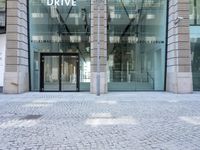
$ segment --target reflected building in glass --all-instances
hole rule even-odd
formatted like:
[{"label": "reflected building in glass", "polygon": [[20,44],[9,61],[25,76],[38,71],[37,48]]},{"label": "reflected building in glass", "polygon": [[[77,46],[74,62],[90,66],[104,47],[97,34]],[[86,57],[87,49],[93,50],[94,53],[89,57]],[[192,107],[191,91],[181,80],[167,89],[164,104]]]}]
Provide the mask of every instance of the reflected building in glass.
[{"label": "reflected building in glass", "polygon": [[0,0],[0,92],[4,91],[3,90],[4,80],[4,73],[5,63],[5,59],[6,43],[6,0]]},{"label": "reflected building in glass", "polygon": [[167,3],[165,0],[155,1],[121,1],[109,0],[108,3],[108,71],[108,90],[121,90],[125,91],[146,90],[164,90],[164,84],[166,45],[166,21]]},{"label": "reflected building in glass", "polygon": [[6,42],[4,90],[5,93],[19,93],[27,91],[35,91],[48,92],[55,91],[59,92],[78,91],[89,91],[92,93],[106,93],[110,91],[167,91],[177,93],[192,93],[192,91],[200,89],[199,41],[200,31],[199,26],[200,22],[199,9],[200,5],[198,0],[178,1],[172,0],[168,1],[164,0],[78,0],[61,1],[47,0],[31,0],[27,1],[11,0],[7,0],[7,3],[0,2],[7,5],[7,14],[5,19],[5,9],[1,8],[1,31],[6,31],[7,38]]},{"label": "reflected building in glass", "polygon": [[192,66],[193,82],[194,90],[200,90],[200,1],[196,0],[190,0],[190,40],[191,44],[192,60]]},{"label": "reflected building in glass", "polygon": [[[59,90],[59,84],[63,85],[62,81],[71,86],[78,75],[79,77],[79,86],[80,90],[84,90],[89,91],[90,75],[90,12],[90,2],[86,0],[82,0],[78,2],[76,6],[71,5],[67,6],[64,4],[60,6],[53,5],[49,6],[46,0],[29,0],[29,18],[30,36],[29,34],[30,42],[30,62],[31,84],[31,88],[33,91],[44,90],[43,87],[50,86],[45,89],[48,90]],[[70,61],[74,56],[75,58],[77,54],[79,56],[78,61],[80,61],[79,66],[73,65],[76,64],[76,59],[71,65]],[[67,55],[65,58],[59,59],[58,53],[65,54],[74,54],[71,58]],[[40,58],[41,54],[43,54],[43,58]],[[77,90],[77,88],[72,88],[73,90]],[[77,68],[80,73],[76,72]],[[45,85],[40,85],[41,82]],[[44,63],[44,65],[40,64]],[[43,60],[44,62],[40,61]]]}]

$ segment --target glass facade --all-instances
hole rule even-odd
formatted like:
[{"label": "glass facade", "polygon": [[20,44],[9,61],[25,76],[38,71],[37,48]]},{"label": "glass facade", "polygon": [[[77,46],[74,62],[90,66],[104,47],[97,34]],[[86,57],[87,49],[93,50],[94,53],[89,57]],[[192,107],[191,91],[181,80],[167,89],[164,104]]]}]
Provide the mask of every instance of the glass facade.
[{"label": "glass facade", "polygon": [[165,0],[108,0],[108,90],[112,91],[118,90],[122,91],[147,90],[164,90],[165,70],[166,42],[166,29],[167,1]]},{"label": "glass facade", "polygon": [[0,34],[3,33],[7,32],[6,31],[6,18],[5,20],[6,12],[6,0],[0,0]]},{"label": "glass facade", "polygon": [[193,86],[194,90],[200,90],[200,1],[198,0],[190,0],[190,40],[191,44],[192,62],[192,66],[193,82]]},{"label": "glass facade", "polygon": [[[68,6],[65,2],[63,5],[48,5],[48,0],[29,0],[29,15],[30,49],[30,61],[31,83],[31,91],[38,91],[40,84],[40,62],[41,64],[40,55],[42,53],[75,53],[79,54],[79,66],[80,72],[79,76],[80,86],[80,90],[89,90],[90,78],[90,41],[89,43],[90,35],[90,1],[86,0],[79,0],[75,7],[71,2]],[[54,67],[58,63],[58,59],[48,59],[45,68],[46,68],[45,73],[46,77],[45,79],[49,82],[56,83],[56,76],[59,70]],[[64,70],[61,79],[72,82],[74,74],[70,73],[68,78]],[[61,63],[62,66],[70,66],[67,60],[63,60]],[[70,67],[73,68],[73,66]]]},{"label": "glass facade", "polygon": [[190,0],[190,24],[193,25],[200,25],[200,1],[198,0]]},{"label": "glass facade", "polygon": [[[167,0],[161,0],[108,0],[108,16],[107,29],[108,33],[107,52],[108,61],[107,69],[108,91],[114,91],[157,90],[164,90],[165,74],[166,40]],[[44,88],[47,89],[61,89],[60,86],[65,86],[59,83],[65,81],[73,85],[72,90],[75,86],[75,83],[79,82],[81,91],[90,89],[90,18],[90,1],[86,0],[82,0],[76,1],[76,7],[73,3],[66,4],[66,1],[40,0],[29,0],[29,28],[30,56],[31,90],[36,91],[40,90],[41,87],[41,83],[45,83]],[[80,61],[78,70],[81,72],[77,74],[75,63],[68,64],[71,62],[66,59],[57,58],[56,55],[49,58],[40,58],[45,53],[72,53],[79,54]],[[75,81],[75,80],[78,75],[79,79]],[[41,82],[41,77],[45,80]],[[44,68],[43,71],[39,69]]]}]

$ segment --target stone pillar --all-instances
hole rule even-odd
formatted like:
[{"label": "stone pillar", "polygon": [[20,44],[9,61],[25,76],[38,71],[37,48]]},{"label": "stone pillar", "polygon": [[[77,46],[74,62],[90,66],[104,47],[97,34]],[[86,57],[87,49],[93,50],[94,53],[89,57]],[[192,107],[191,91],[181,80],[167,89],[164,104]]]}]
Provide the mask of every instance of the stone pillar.
[{"label": "stone pillar", "polygon": [[96,93],[96,85],[97,65],[97,50],[98,32],[98,4],[100,8],[100,93],[107,93],[107,66],[106,68],[107,62],[107,4],[106,0],[91,0],[91,39],[90,37],[91,43],[91,78],[90,89],[91,93]]},{"label": "stone pillar", "polygon": [[27,21],[27,0],[7,0],[7,36],[6,53],[5,64],[4,85],[4,93],[20,93],[25,92],[29,90],[29,81],[28,60],[28,33],[27,35],[28,30]]},{"label": "stone pillar", "polygon": [[167,60],[167,73],[166,90],[175,93],[191,93],[193,90],[192,78],[191,65],[191,52],[190,48],[189,27],[189,0],[169,0],[168,31],[168,39]]}]

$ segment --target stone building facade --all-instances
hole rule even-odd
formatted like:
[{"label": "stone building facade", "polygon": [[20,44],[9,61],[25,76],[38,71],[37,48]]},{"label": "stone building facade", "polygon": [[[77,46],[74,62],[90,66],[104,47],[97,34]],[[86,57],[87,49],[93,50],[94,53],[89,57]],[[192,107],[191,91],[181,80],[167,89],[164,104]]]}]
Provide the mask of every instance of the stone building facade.
[{"label": "stone building facade", "polygon": [[[38,2],[34,0],[27,1],[25,0],[7,0],[7,19],[5,65],[3,93],[20,93],[30,91],[71,91],[89,91],[95,95],[98,91],[103,94],[112,91],[166,91],[176,93],[191,93],[194,91],[193,86],[192,61],[190,35],[190,6],[192,2],[188,0],[170,0],[167,2],[164,0],[159,3],[152,1],[151,3],[147,1],[143,3],[132,5],[132,2],[117,3],[111,0],[96,0],[89,2],[86,1],[82,2],[77,1],[77,6],[46,6],[46,1],[42,0]],[[74,55],[68,59],[68,53],[75,54],[79,56],[77,65],[73,60]],[[156,21],[162,22],[158,26]],[[98,86],[98,72],[100,77]],[[164,15],[158,18],[157,14]],[[57,70],[54,64],[58,64]],[[52,38],[47,37],[47,33]],[[35,8],[40,5],[41,8]],[[53,85],[53,89],[49,87]],[[159,45],[159,39],[161,44]]]}]

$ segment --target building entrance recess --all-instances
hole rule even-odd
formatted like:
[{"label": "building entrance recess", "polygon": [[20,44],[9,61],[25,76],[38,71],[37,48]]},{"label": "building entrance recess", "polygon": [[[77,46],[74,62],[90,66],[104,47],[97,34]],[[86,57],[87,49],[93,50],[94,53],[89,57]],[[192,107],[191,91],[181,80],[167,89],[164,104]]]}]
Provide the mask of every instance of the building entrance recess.
[{"label": "building entrance recess", "polygon": [[79,91],[79,55],[75,53],[41,53],[40,58],[40,91],[43,92],[48,92],[56,91],[54,92],[75,91]]}]

